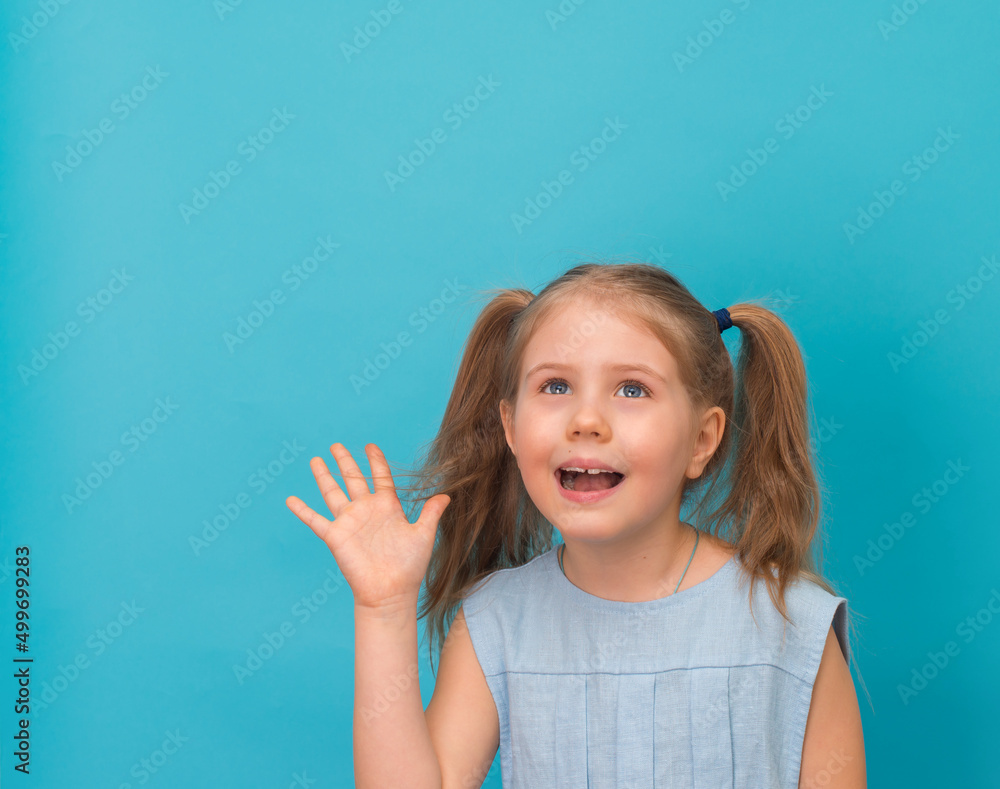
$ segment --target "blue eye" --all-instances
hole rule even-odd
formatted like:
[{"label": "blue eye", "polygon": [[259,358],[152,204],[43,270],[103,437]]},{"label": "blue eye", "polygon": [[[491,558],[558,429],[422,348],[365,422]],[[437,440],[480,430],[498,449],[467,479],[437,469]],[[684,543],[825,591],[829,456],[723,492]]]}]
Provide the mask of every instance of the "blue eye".
[{"label": "blue eye", "polygon": [[[623,383],[621,388],[631,387],[635,389],[641,390],[641,392],[647,395],[649,394],[649,390],[643,385],[637,381],[627,381]],[[637,399],[635,398],[628,398],[631,399]]]},{"label": "blue eye", "polygon": [[[647,396],[652,395],[647,387],[638,381],[632,380],[627,380],[621,384],[618,391],[626,387],[630,387],[640,390],[641,393]],[[556,378],[550,378],[543,383],[539,388],[539,392],[554,394],[562,394],[566,392],[544,392],[551,385],[556,384],[566,386],[566,382],[562,379]],[[626,399],[641,399],[637,396],[628,396],[627,394]]]},{"label": "blue eye", "polygon": [[539,389],[542,393],[550,384],[556,383],[560,383],[565,386],[565,382],[560,379],[551,378],[547,380],[543,383]]}]

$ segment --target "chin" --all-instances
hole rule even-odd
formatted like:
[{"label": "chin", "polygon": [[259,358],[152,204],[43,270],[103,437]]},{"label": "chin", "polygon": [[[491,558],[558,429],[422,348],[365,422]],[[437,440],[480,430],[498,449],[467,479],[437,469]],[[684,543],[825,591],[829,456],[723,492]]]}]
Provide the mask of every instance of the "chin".
[{"label": "chin", "polygon": [[590,529],[584,519],[578,519],[568,524],[564,527],[549,518],[549,521],[565,540],[568,538],[572,540],[597,543],[610,541],[622,535],[621,531],[610,530],[606,522],[595,523]]}]

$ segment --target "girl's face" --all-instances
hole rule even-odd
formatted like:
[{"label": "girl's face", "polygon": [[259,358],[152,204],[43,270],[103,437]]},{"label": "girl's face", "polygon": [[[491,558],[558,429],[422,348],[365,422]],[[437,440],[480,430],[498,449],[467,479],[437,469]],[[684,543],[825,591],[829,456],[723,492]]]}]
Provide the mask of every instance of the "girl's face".
[{"label": "girl's face", "polygon": [[[505,402],[500,407],[507,442],[515,456],[528,494],[545,518],[565,537],[597,542],[644,534],[663,533],[662,528],[679,522],[680,490],[685,477],[698,478],[721,439],[725,416],[718,406],[696,415],[678,375],[676,360],[655,336],[624,322],[602,308],[585,303],[562,308],[539,326],[528,344],[520,373],[517,407],[513,415]],[[604,466],[624,475],[609,493],[584,502],[581,490],[606,487],[616,476],[603,473],[586,482],[581,474],[572,484],[577,492],[565,490],[560,467]]]}]

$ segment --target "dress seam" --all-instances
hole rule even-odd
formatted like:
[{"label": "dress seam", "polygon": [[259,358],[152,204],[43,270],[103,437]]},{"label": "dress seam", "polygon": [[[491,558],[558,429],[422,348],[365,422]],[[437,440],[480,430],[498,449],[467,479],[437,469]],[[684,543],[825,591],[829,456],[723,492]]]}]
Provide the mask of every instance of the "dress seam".
[{"label": "dress seam", "polygon": [[589,683],[584,680],[584,711],[586,752],[586,763],[585,767],[587,782],[587,789],[590,789],[591,784],[589,731],[590,733],[589,708]]},{"label": "dress seam", "polygon": [[732,666],[727,673],[727,711],[729,720],[730,734],[731,762],[732,771],[731,786],[735,789],[735,744],[732,725],[732,708],[731,685],[731,678]]},{"label": "dress seam", "polygon": [[775,664],[763,662],[765,663],[696,666],[646,671],[627,671],[623,672],[607,671],[589,671],[585,672],[565,671],[518,671],[505,669],[495,673],[485,675],[486,677],[499,676],[506,674],[511,675],[546,676],[594,676],[601,675],[624,676],[637,676],[661,674],[679,671],[688,671],[702,669],[738,668],[769,667],[786,674],[804,684],[808,684],[807,680],[793,672]]}]

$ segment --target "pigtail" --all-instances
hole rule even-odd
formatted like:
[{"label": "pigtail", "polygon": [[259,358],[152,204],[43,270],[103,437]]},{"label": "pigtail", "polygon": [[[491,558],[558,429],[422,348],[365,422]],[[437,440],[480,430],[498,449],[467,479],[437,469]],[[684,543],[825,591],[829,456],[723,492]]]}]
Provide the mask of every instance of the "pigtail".
[{"label": "pigtail", "polygon": [[[832,595],[839,596],[819,571],[810,549],[820,521],[823,494],[814,469],[809,432],[806,371],[800,348],[788,325],[774,312],[759,304],[741,303],[728,308],[733,323],[740,331],[741,342],[736,366],[734,407],[731,422],[732,440],[722,442],[720,462],[727,460],[726,495],[720,506],[704,520],[732,538],[746,578],[763,578],[772,601],[784,620],[789,621],[784,591],[799,575],[815,583]],[[753,587],[750,583],[750,610],[753,615]],[[854,627],[853,621],[848,621],[849,641]]]},{"label": "pigtail", "polygon": [[734,325],[740,329],[741,343],[737,362],[732,464],[729,476],[728,495],[714,518],[724,524],[740,524],[736,546],[743,564],[752,575],[764,578],[778,610],[787,618],[784,596],[788,583],[800,572],[813,570],[808,550],[819,521],[821,498],[810,455],[806,373],[800,349],[788,326],[773,312],[761,306],[744,303],[728,309]]},{"label": "pigtail", "polygon": [[469,587],[497,569],[520,566],[552,545],[552,528],[534,506],[525,490],[515,458],[507,446],[499,411],[503,385],[503,364],[514,321],[535,295],[524,289],[500,289],[486,292],[493,297],[478,316],[467,339],[453,388],[437,434],[420,466],[418,496],[422,500],[443,492],[452,498],[439,523],[438,535],[425,579],[426,591],[417,619],[426,616],[432,672],[449,624]]}]

